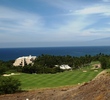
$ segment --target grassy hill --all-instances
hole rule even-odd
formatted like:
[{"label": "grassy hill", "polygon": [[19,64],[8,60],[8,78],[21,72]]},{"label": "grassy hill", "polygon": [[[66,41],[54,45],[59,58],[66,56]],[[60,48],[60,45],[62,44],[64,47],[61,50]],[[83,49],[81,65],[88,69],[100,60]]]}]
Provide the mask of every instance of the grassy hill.
[{"label": "grassy hill", "polygon": [[99,73],[103,70],[99,69],[97,72],[93,70],[90,69],[92,68],[83,68],[83,69],[71,71],[66,71],[61,73],[53,74],[27,74],[21,73],[20,75],[12,76],[20,80],[22,85],[21,88],[25,90],[32,89],[42,88],[57,87],[61,86],[74,85],[90,81],[92,79]]}]

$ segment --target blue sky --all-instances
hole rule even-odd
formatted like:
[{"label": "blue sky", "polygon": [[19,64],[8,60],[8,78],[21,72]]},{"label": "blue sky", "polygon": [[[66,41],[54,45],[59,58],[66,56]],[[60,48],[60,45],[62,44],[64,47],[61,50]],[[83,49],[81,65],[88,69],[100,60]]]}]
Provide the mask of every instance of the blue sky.
[{"label": "blue sky", "polygon": [[0,0],[0,44],[3,48],[5,43],[5,47],[27,46],[65,46],[65,45],[69,46],[69,44],[74,45],[80,44],[81,42],[110,37],[110,0]]}]

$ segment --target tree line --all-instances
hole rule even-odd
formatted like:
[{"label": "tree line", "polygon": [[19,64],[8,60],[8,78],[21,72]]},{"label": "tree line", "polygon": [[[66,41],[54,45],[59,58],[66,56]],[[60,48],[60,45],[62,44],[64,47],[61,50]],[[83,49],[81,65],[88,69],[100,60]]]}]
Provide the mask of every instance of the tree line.
[{"label": "tree line", "polygon": [[90,64],[93,59],[93,57],[89,55],[87,55],[79,57],[73,57],[68,55],[66,56],[61,56],[47,55],[43,55],[43,53],[40,57],[39,55],[35,61],[34,60],[34,65],[30,66],[32,65],[26,65],[23,67],[19,66],[21,67],[16,67],[17,71],[20,71],[26,73],[36,73],[40,74],[45,73],[53,73],[51,74],[55,73],[60,72],[66,71],[59,68],[61,67],[56,67],[55,65],[59,66],[62,65],[69,65],[73,70],[76,69],[81,68]]},{"label": "tree line", "polygon": [[25,65],[23,68],[22,66],[14,67],[13,64],[14,60],[8,61],[2,61],[1,59],[0,64],[0,74],[3,74],[7,72],[17,72],[32,73],[39,73],[37,74],[41,73],[39,74],[44,73],[53,73],[62,72],[65,70],[59,69],[61,68],[54,66],[57,65],[59,66],[65,64],[65,65],[69,65],[73,70],[76,69],[82,68],[87,66],[93,61],[100,61],[101,64],[103,69],[110,68],[110,55],[106,55],[101,53],[98,54],[93,56],[89,55],[82,56],[78,57],[70,56],[71,55],[62,56],[46,55],[43,54],[37,57],[37,59],[35,60],[33,65]]}]

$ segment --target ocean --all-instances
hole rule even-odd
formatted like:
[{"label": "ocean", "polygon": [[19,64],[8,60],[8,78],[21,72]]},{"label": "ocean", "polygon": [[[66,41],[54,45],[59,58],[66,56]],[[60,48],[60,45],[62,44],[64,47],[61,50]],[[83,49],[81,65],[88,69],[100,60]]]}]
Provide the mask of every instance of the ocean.
[{"label": "ocean", "polygon": [[6,61],[10,60],[14,60],[19,57],[31,55],[34,56],[39,56],[43,54],[53,55],[58,56],[58,55],[62,56],[66,55],[75,56],[80,57],[78,56],[83,56],[87,54],[88,55],[95,55],[101,53],[108,54],[109,56],[110,52],[110,46],[92,46],[88,47],[90,46],[84,46],[86,47],[80,46],[82,47],[43,47],[27,48],[0,48],[0,60]]}]

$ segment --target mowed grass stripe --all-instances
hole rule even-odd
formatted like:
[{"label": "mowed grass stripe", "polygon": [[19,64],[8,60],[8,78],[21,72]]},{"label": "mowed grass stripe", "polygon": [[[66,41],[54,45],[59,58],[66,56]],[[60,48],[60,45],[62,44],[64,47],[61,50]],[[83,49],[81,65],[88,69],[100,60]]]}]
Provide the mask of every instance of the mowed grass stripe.
[{"label": "mowed grass stripe", "polygon": [[86,82],[94,78],[101,70],[97,71],[99,72],[90,71],[92,70],[87,70],[87,72],[83,72],[82,70],[75,70],[73,71],[69,71],[60,73],[52,74],[24,74],[24,73],[20,75],[17,76],[13,76],[13,77],[18,78],[21,82],[22,86],[20,87],[23,89],[31,89],[42,88],[51,87],[55,87],[69,85],[74,85],[80,83]]},{"label": "mowed grass stripe", "polygon": [[61,84],[68,80],[69,79],[73,80],[71,79],[74,78],[74,76],[73,78],[74,73],[70,71],[71,72],[66,72],[62,74],[63,75],[59,77],[56,81],[56,83],[60,83]]}]

